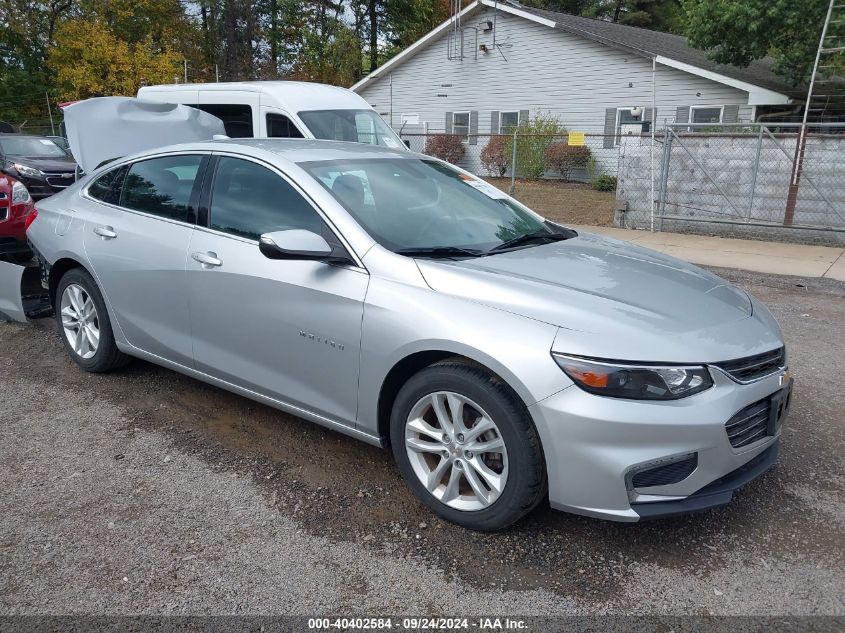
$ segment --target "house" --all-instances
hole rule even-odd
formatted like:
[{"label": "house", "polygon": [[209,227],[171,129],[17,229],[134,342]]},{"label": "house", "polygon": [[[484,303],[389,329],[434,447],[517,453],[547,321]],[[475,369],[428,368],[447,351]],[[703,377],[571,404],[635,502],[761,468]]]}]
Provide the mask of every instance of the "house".
[{"label": "house", "polygon": [[478,0],[351,87],[403,134],[444,132],[465,136],[467,145],[486,145],[485,135],[505,133],[517,123],[541,113],[551,114],[570,130],[604,135],[598,146],[607,149],[618,146],[623,125],[675,123],[751,122],[760,116],[795,111],[791,90],[771,69],[771,60],[760,60],[744,68],[716,64],[702,51],[689,47],[684,37],[586,18],[525,7],[513,1]]}]

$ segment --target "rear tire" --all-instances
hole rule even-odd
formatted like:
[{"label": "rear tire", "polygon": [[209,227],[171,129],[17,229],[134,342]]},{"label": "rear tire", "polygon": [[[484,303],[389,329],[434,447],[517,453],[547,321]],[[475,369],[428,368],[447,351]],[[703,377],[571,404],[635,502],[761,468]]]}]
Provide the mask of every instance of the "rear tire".
[{"label": "rear tire", "polygon": [[409,379],[397,395],[391,414],[391,441],[394,457],[404,478],[419,499],[445,520],[473,530],[486,531],[500,530],[518,521],[545,498],[547,487],[545,466],[539,437],[524,403],[505,383],[482,367],[457,359],[447,359],[424,369]]},{"label": "rear tire", "polygon": [[103,373],[126,365],[131,359],[117,348],[105,302],[100,291],[91,275],[82,268],[73,268],[63,275],[57,287],[55,313],[60,336],[67,351],[76,364],[86,371],[94,373]]}]

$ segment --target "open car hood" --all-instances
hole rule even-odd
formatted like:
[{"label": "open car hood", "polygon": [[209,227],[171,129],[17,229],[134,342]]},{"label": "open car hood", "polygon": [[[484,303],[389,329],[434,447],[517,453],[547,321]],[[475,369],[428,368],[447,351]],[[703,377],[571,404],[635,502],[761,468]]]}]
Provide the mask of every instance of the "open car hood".
[{"label": "open car hood", "polygon": [[71,153],[84,171],[89,173],[104,163],[121,157],[163,146],[187,142],[210,140],[216,135],[225,135],[224,123],[215,116],[189,106],[154,102],[128,97],[100,97],[77,102],[64,108],[64,119]]}]

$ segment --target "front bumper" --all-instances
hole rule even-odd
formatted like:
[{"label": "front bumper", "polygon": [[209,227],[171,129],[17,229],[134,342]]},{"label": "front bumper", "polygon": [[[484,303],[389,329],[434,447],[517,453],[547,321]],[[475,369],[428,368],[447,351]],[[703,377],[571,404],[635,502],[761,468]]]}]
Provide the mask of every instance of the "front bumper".
[{"label": "front bumper", "polygon": [[[662,402],[632,401],[595,396],[573,386],[529,407],[541,438],[547,463],[550,502],[553,508],[594,517],[629,522],[696,511],[728,503],[734,491],[772,466],[777,458],[777,447],[782,427],[741,448],[732,448],[724,424],[741,409],[780,391],[782,371],[750,384],[738,384],[719,371],[712,369],[714,386],[707,391],[681,400]],[[676,483],[638,488],[633,487],[631,474],[643,466],[695,454],[697,462],[691,473]],[[763,454],[753,465],[745,466]]]}]

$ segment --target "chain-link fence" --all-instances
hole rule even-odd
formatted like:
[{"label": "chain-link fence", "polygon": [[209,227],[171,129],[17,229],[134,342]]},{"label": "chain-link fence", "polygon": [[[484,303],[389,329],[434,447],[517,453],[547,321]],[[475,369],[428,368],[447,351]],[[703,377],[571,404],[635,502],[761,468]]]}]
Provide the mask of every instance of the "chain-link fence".
[{"label": "chain-link fence", "polygon": [[809,125],[803,135],[799,124],[757,124],[738,125],[670,125],[657,133],[654,147],[646,141],[624,147],[619,160],[617,204],[621,211],[620,224],[636,228],[818,243],[839,244],[845,242],[845,124]]},{"label": "chain-link fence", "polygon": [[602,176],[615,178],[618,165],[619,137],[579,132],[552,134],[524,133],[517,128],[510,134],[480,134],[464,135],[433,132],[401,135],[411,150],[441,158],[482,177],[522,180],[550,179],[571,182],[591,183]]}]

